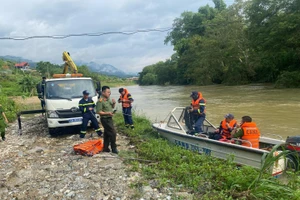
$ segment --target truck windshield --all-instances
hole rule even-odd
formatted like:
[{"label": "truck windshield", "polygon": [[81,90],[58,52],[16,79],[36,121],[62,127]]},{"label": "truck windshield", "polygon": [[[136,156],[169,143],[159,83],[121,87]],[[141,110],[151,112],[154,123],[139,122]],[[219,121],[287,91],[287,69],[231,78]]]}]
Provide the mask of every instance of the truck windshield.
[{"label": "truck windshield", "polygon": [[96,96],[96,93],[94,85],[92,80],[82,79],[67,79],[65,80],[59,80],[47,81],[45,90],[46,94],[45,94],[47,99],[65,99],[70,100],[73,98],[80,98],[84,95],[82,93],[85,89],[89,92],[91,97]]}]

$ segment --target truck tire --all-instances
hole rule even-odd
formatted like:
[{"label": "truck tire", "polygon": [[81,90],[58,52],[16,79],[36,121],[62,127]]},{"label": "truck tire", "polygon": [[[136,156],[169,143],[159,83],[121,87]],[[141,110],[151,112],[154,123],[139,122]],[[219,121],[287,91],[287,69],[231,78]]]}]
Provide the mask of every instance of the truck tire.
[{"label": "truck tire", "polygon": [[48,128],[48,131],[51,136],[55,136],[57,132],[56,129],[57,128]]}]

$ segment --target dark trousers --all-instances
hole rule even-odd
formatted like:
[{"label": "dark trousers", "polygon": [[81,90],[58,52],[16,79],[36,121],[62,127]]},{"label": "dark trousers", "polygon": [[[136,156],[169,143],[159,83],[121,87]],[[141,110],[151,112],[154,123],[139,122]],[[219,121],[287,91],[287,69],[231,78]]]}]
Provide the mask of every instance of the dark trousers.
[{"label": "dark trousers", "polygon": [[133,125],[132,115],[131,110],[132,108],[131,107],[125,108],[123,106],[123,115],[125,123],[125,125],[130,124],[128,125]]},{"label": "dark trousers", "polygon": [[45,100],[41,100],[41,105],[42,109],[45,109]]},{"label": "dark trousers", "polygon": [[83,119],[81,128],[81,132],[82,134],[86,134],[87,124],[88,126],[88,121],[91,120],[92,125],[97,133],[101,131],[101,129],[99,127],[98,122],[94,114],[90,113],[86,113],[83,115]]},{"label": "dark trousers", "polygon": [[195,124],[195,132],[199,133],[204,131],[203,130],[203,128],[202,130],[204,119],[205,121],[205,115],[203,116],[199,115],[201,116],[197,115],[193,115],[194,120]]},{"label": "dark trousers", "polygon": [[193,113],[188,112],[188,110],[191,108],[186,106],[184,116],[185,124],[190,131],[192,131],[194,129],[195,132],[198,133],[203,132],[203,128],[202,130],[204,119],[205,121],[205,115],[200,115]]},{"label": "dark trousers", "polygon": [[116,150],[116,132],[113,123],[113,119],[111,117],[105,118],[101,117],[101,122],[104,128],[104,150],[105,150],[109,149],[109,145],[110,143],[111,147],[112,150]]}]

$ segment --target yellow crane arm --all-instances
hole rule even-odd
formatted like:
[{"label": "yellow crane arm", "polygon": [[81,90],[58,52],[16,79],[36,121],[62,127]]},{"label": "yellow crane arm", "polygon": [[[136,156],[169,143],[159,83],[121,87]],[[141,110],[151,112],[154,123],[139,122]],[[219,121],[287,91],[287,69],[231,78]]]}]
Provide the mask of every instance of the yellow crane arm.
[{"label": "yellow crane arm", "polygon": [[63,69],[63,74],[67,74],[69,66],[72,69],[73,73],[77,74],[78,70],[76,64],[75,64],[70,56],[69,52],[64,51],[63,54],[63,58],[62,56],[64,63],[65,61],[64,71]]}]

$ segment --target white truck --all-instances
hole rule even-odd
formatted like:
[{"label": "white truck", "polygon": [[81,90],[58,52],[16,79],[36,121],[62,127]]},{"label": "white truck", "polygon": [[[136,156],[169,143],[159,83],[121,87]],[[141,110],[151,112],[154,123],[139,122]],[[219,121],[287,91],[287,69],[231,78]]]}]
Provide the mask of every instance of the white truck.
[{"label": "white truck", "polygon": [[[75,64],[72,60],[68,52],[63,52],[63,59],[65,62],[65,66],[63,74],[54,74],[53,77],[55,78],[46,79],[44,85],[38,83],[37,89],[38,95],[39,93],[39,98],[45,102],[44,111],[48,126],[49,132],[51,135],[55,135],[57,129],[65,127],[77,126],[81,125],[82,121],[82,114],[78,107],[80,99],[83,97],[82,91],[86,90],[90,92],[90,96],[96,104],[100,90],[100,82],[96,82],[96,89],[94,82],[91,78],[86,77],[82,77],[82,74],[77,74],[77,68]],[[73,68],[74,74],[67,74],[68,68],[69,67]],[[100,115],[95,115],[98,121],[100,121]]]},{"label": "white truck", "polygon": [[[44,89],[43,99],[45,103],[45,114],[47,121],[49,132],[52,136],[56,133],[58,128],[81,125],[82,121],[82,114],[78,107],[79,102],[82,97],[82,93],[85,89],[90,92],[90,96],[96,104],[98,98],[98,94],[95,89],[93,80],[91,78],[77,77],[72,78],[55,78],[46,80],[45,84]],[[100,119],[99,115],[95,115],[95,116],[99,122]]]}]

